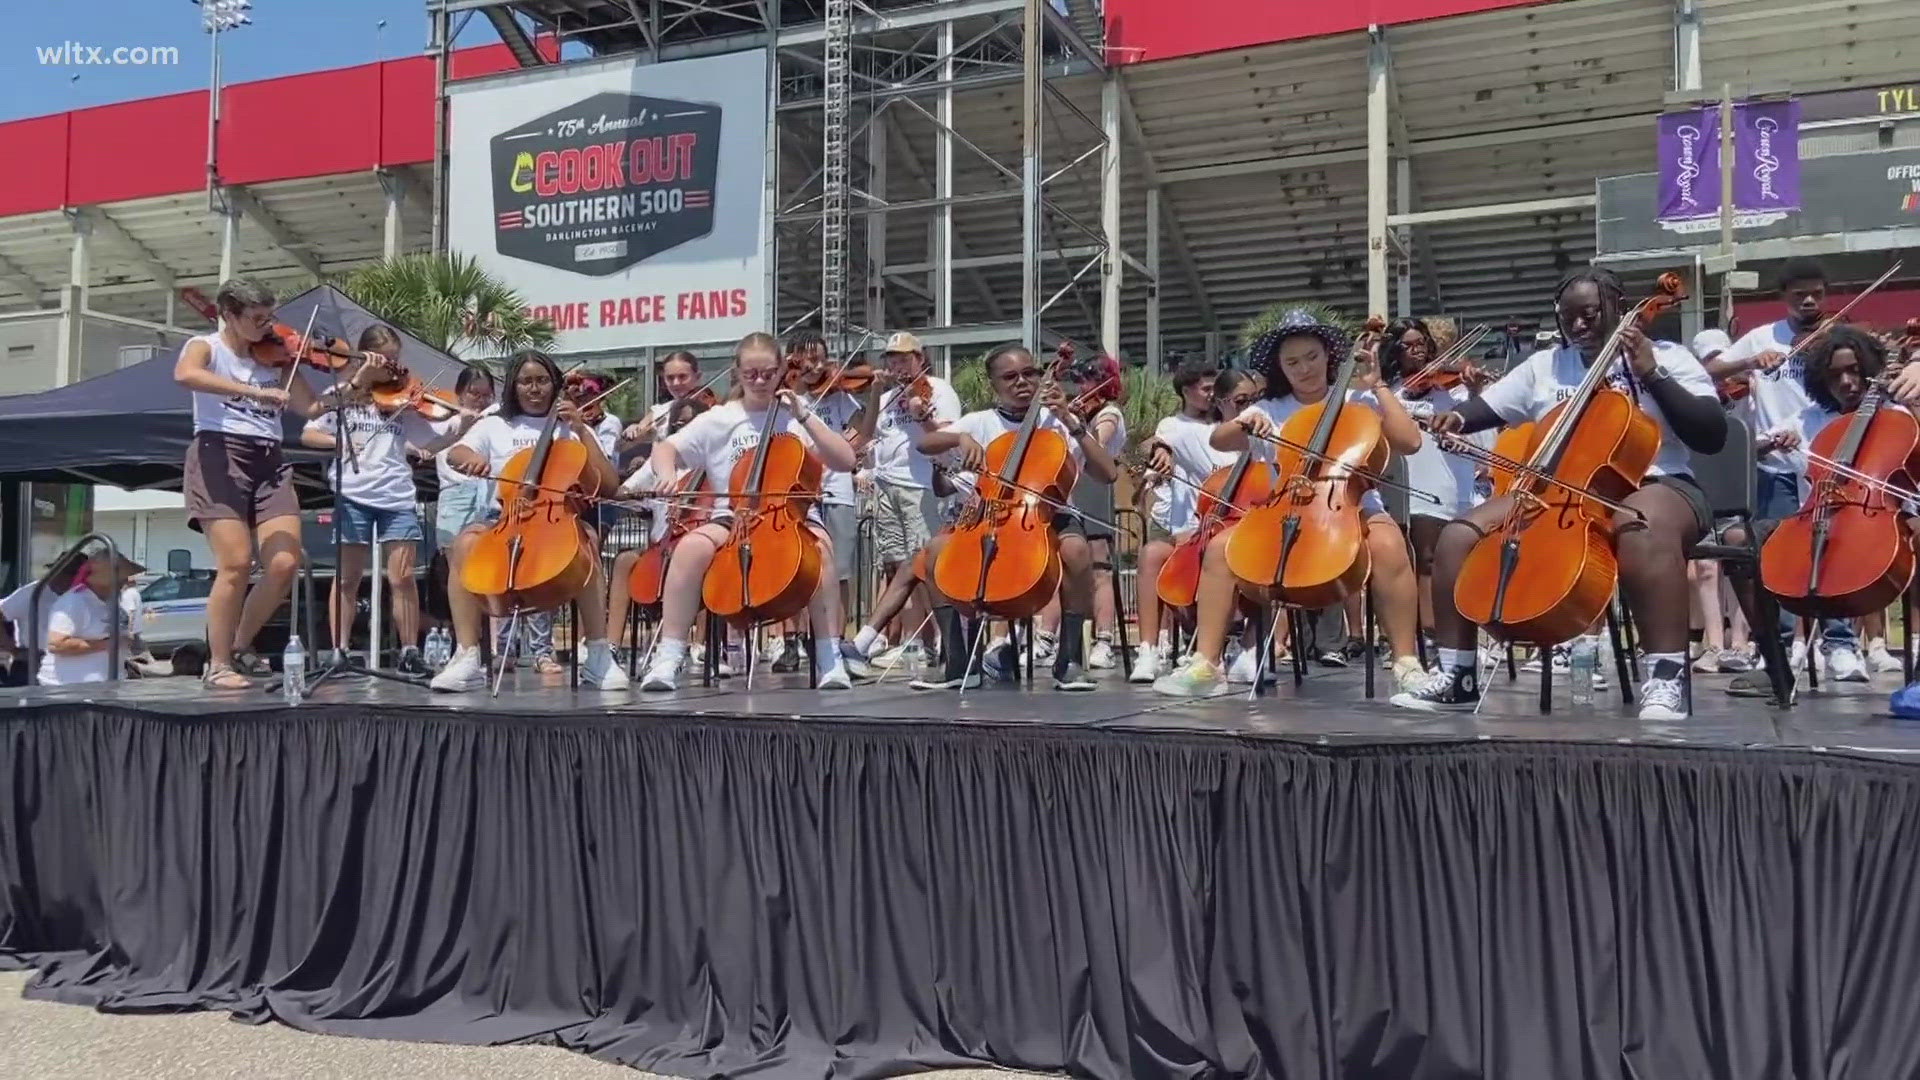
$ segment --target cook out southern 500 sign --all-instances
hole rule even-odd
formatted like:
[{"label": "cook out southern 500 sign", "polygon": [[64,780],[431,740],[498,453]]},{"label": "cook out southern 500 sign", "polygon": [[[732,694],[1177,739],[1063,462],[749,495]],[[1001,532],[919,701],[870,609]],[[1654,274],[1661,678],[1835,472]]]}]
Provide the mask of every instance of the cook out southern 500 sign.
[{"label": "cook out southern 500 sign", "polygon": [[657,65],[595,65],[562,75],[524,76],[452,93],[449,237],[453,249],[474,256],[528,299],[532,311],[555,324],[560,352],[723,340],[763,327],[765,53],[757,51]]}]

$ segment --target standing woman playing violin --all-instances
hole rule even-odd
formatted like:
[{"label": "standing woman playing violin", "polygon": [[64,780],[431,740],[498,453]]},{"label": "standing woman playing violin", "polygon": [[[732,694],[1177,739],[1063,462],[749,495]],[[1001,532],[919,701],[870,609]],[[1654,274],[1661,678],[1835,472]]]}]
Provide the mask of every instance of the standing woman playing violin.
[{"label": "standing woman playing violin", "polygon": [[[742,398],[708,410],[683,429],[655,444],[651,464],[655,478],[676,477],[682,464],[704,471],[716,491],[712,520],[686,533],[676,544],[666,572],[658,643],[641,684],[642,691],[672,691],[688,651],[688,634],[701,604],[703,582],[718,550],[730,540],[733,503],[754,493],[726,491],[737,464],[759,447],[770,409],[780,409],[773,431],[793,434],[813,452],[828,471],[851,472],[857,459],[843,434],[810,408],[805,396],[783,387],[787,369],[777,341],[770,334],[754,333],[742,339],[735,349],[734,371],[742,389]],[[817,514],[809,510],[806,526],[823,547],[823,570],[809,607],[815,638],[815,668],[820,689],[848,689],[852,683],[840,651],[841,620],[831,541]]]},{"label": "standing woman playing violin", "polygon": [[[1716,453],[1726,438],[1726,420],[1710,377],[1688,349],[1672,343],[1654,343],[1636,327],[1625,328],[1609,382],[1629,394],[1660,429],[1660,447],[1641,487],[1623,500],[1637,515],[1616,515],[1614,535],[1621,583],[1637,620],[1652,671],[1642,691],[1642,720],[1684,720],[1689,606],[1684,554],[1712,525],[1707,498],[1692,478],[1689,451]],[[1563,281],[1554,298],[1563,346],[1537,352],[1477,397],[1434,417],[1430,428],[1435,432],[1468,434],[1543,419],[1580,385],[1627,310],[1621,285],[1613,273],[1598,268],[1578,270]],[[1437,547],[1433,583],[1439,666],[1425,681],[1392,699],[1395,706],[1424,711],[1473,710],[1480,698],[1475,650],[1477,627],[1460,614],[1455,601],[1455,580],[1478,541],[1505,520],[1513,506],[1513,496],[1500,496],[1478,506],[1446,526]]]},{"label": "standing woman playing violin", "polygon": [[[634,450],[650,456],[652,445],[668,425],[668,414],[677,402],[700,389],[698,359],[689,351],[675,351],[660,360],[657,366],[658,390],[655,403],[643,418],[627,426],[621,433],[614,448],[620,456]],[[704,394],[708,406],[715,404],[710,391]]]},{"label": "standing woman playing violin", "polygon": [[[291,485],[291,466],[283,459],[281,413],[287,409],[309,419],[319,414],[322,402],[300,374],[254,362],[251,350],[270,338],[276,296],[264,286],[245,278],[223,282],[214,298],[221,324],[218,331],[188,339],[176,363],[174,381],[193,392],[194,437],[186,453],[183,486],[189,527],[206,534],[217,570],[207,604],[209,659],[202,681],[209,689],[251,689],[249,677],[272,673],[265,660],[252,652],[252,642],[267,619],[284,601],[303,556],[298,501]],[[257,543],[262,579],[249,594],[246,587]]]},{"label": "standing woman playing violin", "polygon": [[308,424],[302,434],[303,446],[328,451],[335,451],[342,426],[347,430],[344,473],[337,458],[329,463],[329,479],[339,499],[341,552],[329,600],[329,637],[337,651],[348,650],[360,583],[369,563],[375,532],[380,539],[401,653],[396,669],[406,675],[430,675],[419,651],[419,594],[414,578],[415,555],[424,534],[417,510],[418,497],[408,447],[430,456],[461,439],[479,416],[470,410],[437,425],[409,405],[386,413],[375,407],[366,391],[350,388],[360,383],[362,368],[374,369],[367,381],[375,381],[399,360],[403,341],[389,326],[373,325],[363,332],[357,344],[367,358],[349,363],[352,377],[346,399]]},{"label": "standing woman playing violin", "polygon": [[[1214,450],[1253,454],[1256,460],[1274,461],[1276,447],[1268,441],[1296,412],[1329,398],[1332,379],[1351,345],[1344,331],[1296,311],[1279,327],[1258,340],[1248,354],[1253,370],[1264,375],[1267,396],[1213,429],[1209,442]],[[1371,559],[1370,583],[1381,626],[1395,655],[1393,673],[1402,686],[1414,684],[1422,673],[1416,654],[1417,586],[1404,535],[1386,510],[1378,491],[1367,490],[1359,503]],[[1203,557],[1194,658],[1186,666],[1154,682],[1155,691],[1169,696],[1215,696],[1227,690],[1221,663],[1229,626],[1235,613],[1238,583],[1226,560],[1227,542],[1240,523],[1214,536]],[[1394,395],[1381,392],[1377,364],[1362,362],[1352,387],[1344,391],[1349,404],[1379,412],[1384,440],[1394,453],[1411,454],[1421,447],[1421,431]]]},{"label": "standing woman playing violin", "polygon": [[[499,411],[474,423],[462,440],[446,452],[449,466],[472,477],[498,477],[515,454],[539,443],[551,413],[558,415],[554,439],[575,439],[586,446],[592,493],[611,493],[621,480],[576,404],[563,397],[563,377],[553,360],[540,352],[528,351],[515,354],[505,367],[505,391]],[[438,691],[461,692],[485,688],[488,678],[479,652],[485,620],[482,602],[465,586],[463,568],[477,538],[501,515],[497,500],[483,517],[456,537],[452,552],[448,591],[457,648],[452,660],[429,684]],[[605,635],[606,582],[600,579],[597,571],[576,597],[585,656],[580,668],[581,685],[598,690],[623,690],[629,685]],[[592,543],[597,547],[597,534],[586,528]]]}]

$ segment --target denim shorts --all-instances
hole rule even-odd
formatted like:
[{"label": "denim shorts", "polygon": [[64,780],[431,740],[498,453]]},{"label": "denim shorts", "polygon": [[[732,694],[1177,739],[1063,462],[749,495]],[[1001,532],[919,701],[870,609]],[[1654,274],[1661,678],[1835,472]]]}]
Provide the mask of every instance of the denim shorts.
[{"label": "denim shorts", "polygon": [[441,550],[450,550],[459,533],[470,525],[487,520],[489,514],[497,517],[498,509],[492,485],[481,483],[467,483],[442,489],[436,508],[436,539]]},{"label": "denim shorts", "polygon": [[425,537],[416,508],[382,509],[369,507],[343,498],[340,502],[340,534],[342,544],[368,545],[373,541],[376,525],[380,542],[420,541]]}]

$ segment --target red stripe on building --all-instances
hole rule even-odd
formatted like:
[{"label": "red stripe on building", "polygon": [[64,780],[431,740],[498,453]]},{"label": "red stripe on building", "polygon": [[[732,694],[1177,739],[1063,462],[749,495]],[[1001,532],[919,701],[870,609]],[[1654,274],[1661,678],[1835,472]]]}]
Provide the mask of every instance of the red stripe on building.
[{"label": "red stripe on building", "polygon": [[1107,55],[1113,63],[1129,63],[1166,59],[1362,30],[1371,25],[1391,25],[1545,2],[1541,0],[1357,0],[1347,3],[1314,3],[1280,0],[1105,0]]},{"label": "red stripe on building", "polygon": [[[219,165],[225,182],[247,184],[368,171],[378,167],[420,164],[433,160],[435,57],[415,57],[226,86],[224,93]],[[78,206],[204,190],[208,94],[199,90],[0,124],[0,162],[0,217]],[[469,78],[517,67],[504,44],[457,50],[450,59],[454,78]],[[554,56],[551,39],[541,41],[542,51]]]}]

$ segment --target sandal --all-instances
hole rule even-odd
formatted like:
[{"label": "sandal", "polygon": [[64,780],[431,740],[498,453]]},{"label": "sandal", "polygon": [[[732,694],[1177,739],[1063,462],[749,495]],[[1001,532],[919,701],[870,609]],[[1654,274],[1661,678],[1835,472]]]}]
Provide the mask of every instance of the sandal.
[{"label": "sandal", "polygon": [[237,650],[234,655],[232,669],[244,676],[266,677],[273,674],[273,669],[268,661],[252,650]]},{"label": "sandal", "polygon": [[221,690],[249,690],[254,688],[254,683],[249,678],[227,665],[210,665],[202,676],[203,685],[208,689]]},{"label": "sandal", "polygon": [[562,674],[565,670],[552,655],[542,655],[534,660],[534,668],[537,673],[543,676],[552,676]]}]

